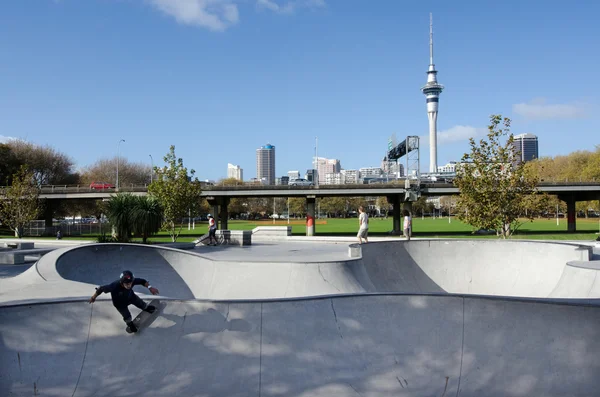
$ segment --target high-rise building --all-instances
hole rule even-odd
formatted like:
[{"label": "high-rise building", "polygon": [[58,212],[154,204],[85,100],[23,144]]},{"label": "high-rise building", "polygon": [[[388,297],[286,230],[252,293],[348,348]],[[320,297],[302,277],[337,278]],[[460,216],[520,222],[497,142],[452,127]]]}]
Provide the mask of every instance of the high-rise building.
[{"label": "high-rise building", "polygon": [[341,171],[341,167],[340,160],[336,159],[329,159],[321,157],[316,157],[316,166],[319,184],[325,184],[326,179],[326,175],[332,173],[338,173]]},{"label": "high-rise building", "polygon": [[344,183],[347,184],[357,184],[359,179],[359,171],[357,170],[341,170],[341,174],[343,175]]},{"label": "high-rise building", "polygon": [[518,162],[525,162],[533,160],[539,158],[538,147],[538,136],[531,134],[527,133],[514,136],[513,144]]},{"label": "high-rise building", "polygon": [[340,185],[345,183],[345,179],[344,175],[340,172],[338,173],[327,173],[325,176],[325,185]]},{"label": "high-rise building", "polygon": [[287,175],[288,175],[290,181],[301,178],[300,177],[300,172],[298,171],[288,171]]},{"label": "high-rise building", "polygon": [[383,174],[383,170],[379,167],[364,167],[359,169],[359,175],[361,179],[370,178],[378,178],[382,176]]},{"label": "high-rise building", "polygon": [[437,172],[437,118],[439,97],[444,88],[442,85],[437,82],[437,72],[435,69],[433,58],[433,31],[432,16],[430,13],[430,38],[429,42],[430,56],[430,62],[427,74],[427,84],[420,89],[426,96],[427,109],[429,124],[430,163],[429,172],[433,173]]},{"label": "high-rise building", "polygon": [[389,161],[385,159],[383,159],[381,166],[382,171],[383,169],[383,174],[384,174],[390,177],[403,177],[404,175],[404,165],[397,161]]},{"label": "high-rise building", "polygon": [[243,169],[238,165],[234,165],[230,163],[228,163],[228,173],[227,171],[228,178],[234,178],[240,181],[243,181]]},{"label": "high-rise building", "polygon": [[265,182],[265,184],[272,185],[275,183],[275,146],[268,144],[256,150],[256,169],[257,179]]},{"label": "high-rise building", "polygon": [[449,163],[443,166],[439,166],[438,169],[438,173],[454,173],[456,172],[457,162],[455,161],[450,161]]},{"label": "high-rise building", "polygon": [[316,178],[317,172],[315,169],[309,169],[306,171],[305,178],[305,179],[312,183],[316,185],[315,180],[316,182]]}]

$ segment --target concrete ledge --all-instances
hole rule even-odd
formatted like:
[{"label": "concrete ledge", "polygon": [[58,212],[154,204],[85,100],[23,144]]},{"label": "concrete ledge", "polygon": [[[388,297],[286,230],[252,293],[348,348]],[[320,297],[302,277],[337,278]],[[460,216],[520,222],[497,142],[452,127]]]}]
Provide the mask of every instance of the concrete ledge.
[{"label": "concrete ledge", "polygon": [[362,257],[362,250],[360,245],[358,244],[351,244],[348,249],[348,256],[351,258],[358,258]]},{"label": "concrete ledge", "polygon": [[186,250],[190,250],[195,248],[196,243],[192,242],[189,243],[185,242],[174,242],[169,243],[164,243],[156,244],[165,247],[173,248],[177,249]]},{"label": "concrete ledge", "polygon": [[5,248],[22,249],[33,249],[34,247],[34,243],[32,242],[4,242],[3,245]]},{"label": "concrete ledge", "polygon": [[39,248],[37,249],[30,249],[18,250],[4,251],[0,252],[0,264],[21,264],[25,263],[25,256],[28,255],[43,255],[54,250],[54,248]]},{"label": "concrete ledge", "polygon": [[272,239],[285,239],[292,235],[292,226],[260,226],[255,228],[251,232],[254,237]]},{"label": "concrete ledge", "polygon": [[217,230],[215,234],[218,240],[222,235],[223,239],[223,245],[237,245],[244,246],[251,245],[252,237],[252,231],[248,230]]}]

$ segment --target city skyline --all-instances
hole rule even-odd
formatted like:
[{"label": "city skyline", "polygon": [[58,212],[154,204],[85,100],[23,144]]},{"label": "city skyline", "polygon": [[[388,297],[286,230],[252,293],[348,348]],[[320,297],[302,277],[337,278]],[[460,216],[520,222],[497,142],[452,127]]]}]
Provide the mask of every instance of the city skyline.
[{"label": "city skyline", "polygon": [[426,172],[430,161],[428,120],[424,111],[422,87],[427,74],[429,14],[435,14],[435,61],[444,85],[442,109],[437,122],[437,166],[458,160],[469,150],[468,137],[484,137],[491,113],[511,117],[513,134],[531,133],[539,137],[539,156],[560,156],[580,150],[593,150],[600,137],[593,119],[598,103],[598,81],[586,78],[586,91],[574,83],[576,76],[600,60],[598,52],[589,50],[597,45],[594,16],[600,9],[599,4],[507,0],[501,4],[465,0],[462,12],[457,13],[454,5],[438,0],[425,3],[381,2],[379,8],[362,2],[296,0],[291,8],[285,0],[271,0],[280,7],[267,8],[259,2],[227,0],[236,16],[220,12],[221,0],[208,7],[204,1],[186,0],[195,7],[183,7],[179,1],[167,8],[157,5],[164,1],[124,2],[39,0],[34,6],[21,2],[2,2],[0,8],[4,21],[0,26],[4,49],[0,56],[0,71],[6,77],[0,99],[0,141],[15,138],[54,148],[72,158],[78,170],[119,154],[130,162],[150,165],[150,154],[158,167],[171,145],[200,180],[224,178],[228,160],[246,170],[246,180],[256,176],[254,149],[267,141],[277,145],[279,177],[289,170],[312,169],[315,136],[319,137],[319,156],[339,159],[346,170],[379,165],[387,148],[387,138],[394,133],[400,141],[410,134],[421,137],[421,170]]}]

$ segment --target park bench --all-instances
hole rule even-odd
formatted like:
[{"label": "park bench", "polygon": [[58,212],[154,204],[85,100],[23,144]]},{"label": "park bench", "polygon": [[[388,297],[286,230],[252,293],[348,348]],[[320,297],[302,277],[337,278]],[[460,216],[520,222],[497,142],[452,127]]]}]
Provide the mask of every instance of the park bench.
[{"label": "park bench", "polygon": [[0,264],[21,264],[25,263],[25,256],[41,256],[45,254],[54,250],[54,248],[39,248],[35,249],[18,249],[6,251],[0,251]]}]

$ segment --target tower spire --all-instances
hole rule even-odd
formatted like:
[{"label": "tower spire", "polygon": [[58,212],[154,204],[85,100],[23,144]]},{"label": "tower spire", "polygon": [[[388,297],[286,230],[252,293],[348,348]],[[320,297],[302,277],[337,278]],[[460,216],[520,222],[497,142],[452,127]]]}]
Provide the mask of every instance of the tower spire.
[{"label": "tower spire", "polygon": [[437,82],[437,72],[435,69],[433,58],[433,30],[432,13],[430,13],[429,46],[430,58],[430,62],[427,74],[427,84],[421,88],[424,95],[426,95],[427,110],[429,123],[430,149],[430,167],[429,171],[432,173],[437,173],[437,120],[439,97],[444,88],[442,85]]},{"label": "tower spire", "polygon": [[435,70],[435,68],[433,58],[433,28],[432,13],[430,13],[430,32],[429,36],[430,40],[429,44],[430,50],[430,66],[429,70]]}]

